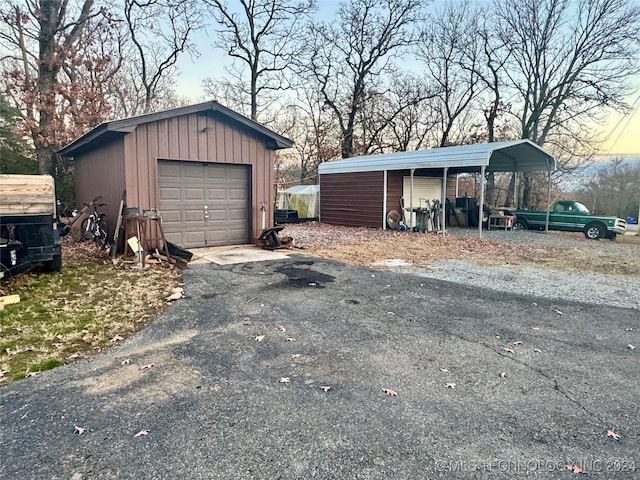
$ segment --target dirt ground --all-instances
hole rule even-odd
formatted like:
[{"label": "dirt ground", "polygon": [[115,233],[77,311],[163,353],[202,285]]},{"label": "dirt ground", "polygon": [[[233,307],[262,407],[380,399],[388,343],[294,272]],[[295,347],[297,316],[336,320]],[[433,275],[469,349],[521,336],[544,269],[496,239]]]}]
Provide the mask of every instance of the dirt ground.
[{"label": "dirt ground", "polygon": [[303,249],[306,254],[336,260],[355,265],[374,266],[379,260],[392,259],[403,260],[418,266],[435,260],[462,259],[482,265],[511,265],[534,266],[566,271],[640,275],[640,236],[619,236],[615,242],[586,240],[581,234],[562,232],[486,232],[486,238],[480,239],[471,229],[452,229],[448,235],[414,233],[357,227],[334,226],[317,222],[287,225],[281,235],[293,237],[296,247]]}]

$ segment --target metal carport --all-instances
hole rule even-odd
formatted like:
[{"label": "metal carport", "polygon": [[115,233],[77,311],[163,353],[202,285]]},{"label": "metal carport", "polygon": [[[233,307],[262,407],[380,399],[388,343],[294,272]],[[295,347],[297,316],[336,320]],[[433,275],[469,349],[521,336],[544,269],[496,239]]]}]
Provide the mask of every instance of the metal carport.
[{"label": "metal carport", "polygon": [[[412,181],[416,169],[443,169],[442,205],[445,205],[446,181],[449,169],[455,169],[460,173],[481,173],[480,219],[483,218],[485,187],[485,172],[525,172],[546,171],[548,175],[548,197],[550,201],[551,172],[555,171],[555,158],[530,140],[519,140],[447,147],[424,150],[361,156],[324,163],[319,166],[319,175],[332,174],[383,171],[385,178],[385,186],[387,170],[410,170]],[[446,211],[442,209],[442,223],[444,230]],[[480,236],[482,236],[482,220],[478,226]],[[548,228],[549,213],[547,210],[547,230]],[[413,210],[413,204],[408,207]],[[386,211],[386,197],[384,211]]]}]

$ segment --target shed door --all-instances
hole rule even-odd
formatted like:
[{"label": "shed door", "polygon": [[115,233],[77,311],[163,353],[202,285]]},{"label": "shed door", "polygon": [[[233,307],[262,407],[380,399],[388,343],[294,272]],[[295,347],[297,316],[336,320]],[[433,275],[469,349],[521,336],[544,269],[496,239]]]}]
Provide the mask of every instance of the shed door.
[{"label": "shed door", "polygon": [[163,228],[167,240],[184,248],[241,244],[249,242],[250,214],[250,165],[206,164],[190,162],[158,160],[159,207],[163,220]]}]

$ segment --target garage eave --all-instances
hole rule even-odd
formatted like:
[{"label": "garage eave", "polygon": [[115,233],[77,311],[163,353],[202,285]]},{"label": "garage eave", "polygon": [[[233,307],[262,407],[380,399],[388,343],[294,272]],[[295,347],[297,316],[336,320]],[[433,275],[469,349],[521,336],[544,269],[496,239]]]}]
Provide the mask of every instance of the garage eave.
[{"label": "garage eave", "polygon": [[58,151],[61,156],[71,157],[90,149],[95,142],[101,141],[115,134],[126,134],[134,131],[138,125],[164,120],[180,116],[197,113],[218,115],[249,130],[264,139],[265,146],[270,149],[275,150],[293,147],[293,141],[248,118],[241,115],[215,101],[209,101],[198,104],[108,122],[101,124]]}]

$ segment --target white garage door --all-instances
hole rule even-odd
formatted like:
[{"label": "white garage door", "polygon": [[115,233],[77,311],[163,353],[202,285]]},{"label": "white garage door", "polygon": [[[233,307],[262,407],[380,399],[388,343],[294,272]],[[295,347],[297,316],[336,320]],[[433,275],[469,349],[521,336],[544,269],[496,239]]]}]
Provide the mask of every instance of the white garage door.
[{"label": "white garage door", "polygon": [[442,189],[442,178],[430,177],[422,177],[414,176],[413,187],[413,200],[411,204],[411,177],[406,175],[403,179],[403,189],[404,205],[407,209],[412,204],[413,208],[424,207],[426,204],[425,199],[432,203],[434,199],[441,201]]},{"label": "white garage door", "polygon": [[224,164],[205,164],[192,162],[170,161],[159,160],[158,165],[159,207],[163,220],[163,228],[167,240],[184,248],[241,244],[249,242],[249,229],[250,207],[249,199],[250,171],[249,166]]}]

